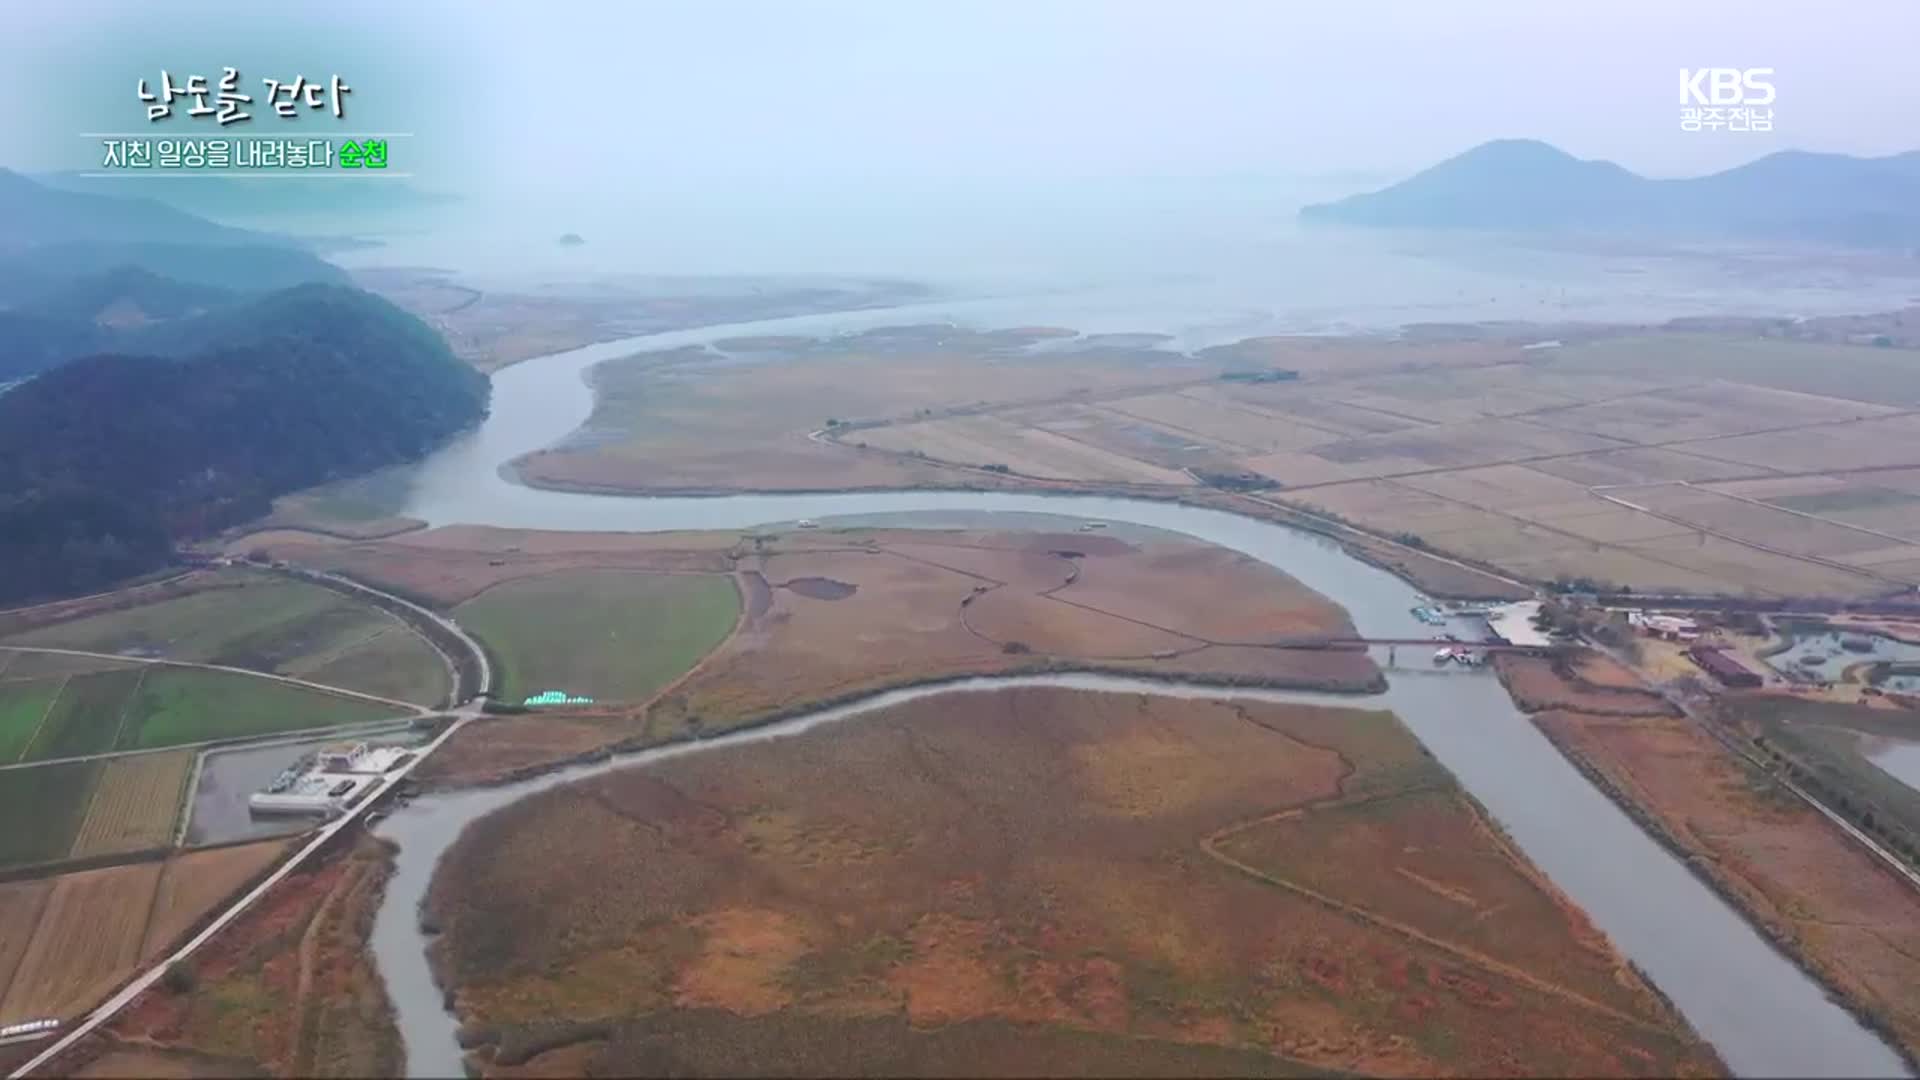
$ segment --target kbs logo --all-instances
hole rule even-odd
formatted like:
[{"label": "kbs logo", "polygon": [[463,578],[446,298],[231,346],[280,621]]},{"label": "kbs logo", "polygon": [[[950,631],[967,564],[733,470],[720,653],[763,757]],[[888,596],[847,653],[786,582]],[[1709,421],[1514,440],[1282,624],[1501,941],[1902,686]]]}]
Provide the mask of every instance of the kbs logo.
[{"label": "kbs logo", "polygon": [[1686,131],[1719,130],[1742,132],[1771,132],[1776,91],[1769,78],[1775,71],[1771,68],[1711,68],[1683,69],[1679,69],[1679,98],[1681,106],[1681,128]]}]

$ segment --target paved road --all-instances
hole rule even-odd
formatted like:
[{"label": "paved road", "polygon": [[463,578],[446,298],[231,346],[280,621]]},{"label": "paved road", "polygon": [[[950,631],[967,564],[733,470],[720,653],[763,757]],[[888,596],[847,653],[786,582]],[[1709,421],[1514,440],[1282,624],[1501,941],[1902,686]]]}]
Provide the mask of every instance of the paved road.
[{"label": "paved road", "polygon": [[414,770],[423,761],[478,715],[482,702],[476,701],[453,713],[454,722],[405,765],[391,773],[374,790],[343,815],[325,825],[274,872],[220,913],[207,927],[169,955],[160,960],[72,1027],[50,1046],[15,1070],[11,1077],[25,1077],[103,1025],[159,981],[172,964],[186,960],[216,934],[229,925],[284,878],[346,828],[353,826],[361,816]]},{"label": "paved road", "polygon": [[484,648],[454,622],[418,604],[337,575],[297,569],[296,574],[376,598],[436,623],[466,646],[480,678],[480,694],[450,713],[454,721],[404,766],[388,775],[375,789],[342,816],[326,824],[271,875],[226,908],[210,924],[174,952],[158,961],[61,1035],[59,1039],[10,1074],[16,1078],[29,1075],[106,1023],[161,979],[171,965],[188,958],[338,834],[352,825],[434,752],[480,714],[493,678]]},{"label": "paved road", "polygon": [[[467,652],[478,673],[479,684],[472,693],[483,695],[493,691],[493,678],[489,659],[483,647],[453,620],[417,603],[337,574],[298,567],[267,567],[341,591],[372,598],[383,605],[401,608],[419,619],[432,623],[458,640]],[[446,657],[453,667],[456,701],[460,698],[458,665]],[[429,637],[429,644],[446,655],[439,645]]]}]

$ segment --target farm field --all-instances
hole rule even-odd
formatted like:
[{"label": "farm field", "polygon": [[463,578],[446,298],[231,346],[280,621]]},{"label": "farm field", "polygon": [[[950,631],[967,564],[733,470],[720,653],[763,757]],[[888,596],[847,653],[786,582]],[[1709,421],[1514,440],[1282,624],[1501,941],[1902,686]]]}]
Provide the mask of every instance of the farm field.
[{"label": "farm field", "polygon": [[[46,715],[64,687],[65,678],[58,676],[45,676],[38,678],[0,681],[0,763],[17,762],[34,740]],[[5,657],[18,654],[0,654]]]},{"label": "farm field", "polygon": [[331,653],[315,655],[283,666],[281,673],[310,682],[337,687],[429,707],[441,707],[448,699],[451,687],[445,660],[425,638],[396,622],[366,639]]},{"label": "farm field", "polygon": [[[951,1059],[954,1032],[992,1034],[995,1072],[1099,1072],[1128,1046],[1141,1073],[1248,1072],[1706,1074],[1718,1064],[1589,924],[1500,839],[1405,729],[1387,713],[1029,689],[932,698],[801,735],[612,773],[543,793],[476,822],[440,863],[427,906],[443,928],[433,958],[461,1018],[490,1051],[473,1058],[484,1071],[631,1071],[673,1062],[678,1070],[766,1071],[796,1052],[834,1072],[932,1072]],[[1349,867],[1352,844],[1382,854],[1372,875]],[[1498,935],[1475,912],[1497,909],[1505,914]]]},{"label": "farm field", "polygon": [[74,859],[170,846],[181,809],[185,786],[194,763],[195,753],[185,750],[108,759],[103,765],[69,855]]},{"label": "farm field", "polygon": [[[531,484],[599,490],[793,490],[960,486],[1197,495],[1208,484],[1267,488],[1264,497],[1542,583],[1573,578],[1653,593],[1870,599],[1920,586],[1920,485],[1881,476],[1920,472],[1920,387],[1904,351],[1675,329],[1573,341],[1557,349],[1525,351],[1513,339],[1464,342],[1266,338],[1205,350],[1195,356],[1138,347],[1099,367],[1055,341],[1028,354],[970,332],[906,334],[898,340],[781,340],[726,362],[698,349],[640,356],[597,368],[595,416],[574,443],[522,459],[519,473]],[[1813,480],[1778,503],[1738,495],[1739,485]],[[1221,378],[1274,368],[1298,374],[1271,382]]]},{"label": "farm field", "polygon": [[[0,831],[0,867],[65,859],[85,818],[103,764],[97,761],[76,761],[0,771],[0,820],[10,824]],[[17,827],[21,822],[33,822],[33,827]]]},{"label": "farm field", "polygon": [[499,663],[498,691],[510,701],[552,688],[610,703],[641,701],[685,672],[731,633],[741,608],[734,582],[725,575],[669,575],[610,570],[558,571],[499,584],[456,608],[463,625],[481,639]]},{"label": "farm field", "polygon": [[155,957],[178,945],[183,937],[216,905],[260,878],[287,853],[294,841],[273,840],[178,853],[167,861],[160,877],[141,950],[143,960]]},{"label": "farm field", "polygon": [[376,695],[397,687],[418,697],[445,691],[445,665],[413,631],[379,609],[322,587],[245,568],[227,568],[190,575],[190,582],[146,602],[49,622],[0,638],[0,645],[37,646],[229,666],[306,678],[308,672],[327,668],[333,685]]},{"label": "farm field", "polygon": [[[1127,342],[1090,341],[1030,348],[1027,341],[942,327],[888,328],[724,358],[712,350],[688,349],[642,354],[595,368],[596,410],[571,443],[527,456],[516,463],[520,475],[542,484],[639,490],[816,490],[822,488],[890,488],[981,483],[979,474],[901,455],[867,454],[807,435],[836,421],[855,425],[874,417],[907,416],[936,420],[1000,406],[1029,405],[1125,387],[1145,388],[1212,378],[1221,365]],[[1037,432],[1019,435],[1027,454],[1066,454],[1138,477],[1152,474],[1149,468]],[[949,436],[964,465],[997,461],[967,457],[992,448],[979,442],[980,432],[961,424]]]},{"label": "farm field", "polygon": [[170,858],[74,872],[40,880],[0,885],[0,1025],[42,1018],[69,1018],[88,1008],[132,975],[140,964],[163,951],[233,893],[265,871],[287,846],[276,841],[174,855]]},{"label": "farm field", "polygon": [[[156,986],[61,1061],[61,1068],[79,1076],[139,1075],[364,1077],[402,1074],[401,1045],[367,943],[374,909],[390,869],[390,856],[379,843],[362,834],[354,846],[292,873],[193,957],[196,990],[182,995]],[[241,852],[263,872],[282,845],[269,843],[202,853],[201,858],[232,852],[227,878],[244,880]]]},{"label": "farm field", "polygon": [[65,874],[53,879],[40,919],[0,1003],[0,1024],[49,1017],[68,1017],[90,1006],[134,970],[162,863],[150,862]]},{"label": "farm field", "polygon": [[249,735],[315,728],[392,718],[395,708],[266,680],[189,668],[162,667],[148,675],[119,745],[123,748],[148,748]]},{"label": "farm field", "polygon": [[119,669],[69,676],[21,758],[26,761],[45,760],[345,724],[393,717],[397,708],[241,674],[161,664],[143,664]]}]

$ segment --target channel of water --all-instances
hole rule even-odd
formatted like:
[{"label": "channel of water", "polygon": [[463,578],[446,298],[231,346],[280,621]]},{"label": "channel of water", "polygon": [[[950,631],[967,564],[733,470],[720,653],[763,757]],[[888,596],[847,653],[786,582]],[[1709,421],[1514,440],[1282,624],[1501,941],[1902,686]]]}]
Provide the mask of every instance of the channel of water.
[{"label": "channel of water", "polygon": [[[441,854],[475,818],[541,790],[597,773],[794,733],[920,697],[1026,685],[1390,707],[1496,818],[1525,853],[1650,977],[1737,1074],[1749,1076],[1908,1076],[1899,1055],[1846,1011],[1576,770],[1514,706],[1491,675],[1393,671],[1386,694],[1363,697],[1192,686],[1091,676],[993,679],[898,691],[759,729],[654,750],[494,788],[429,795],[390,815],[377,830],[400,844],[397,869],[376,920],[372,946],[392,997],[412,1076],[453,1075],[462,1067],[453,1022],[428,970],[417,910]],[[1007,515],[1046,514],[1124,522],[1186,534],[1269,562],[1345,607],[1359,631],[1370,637],[1428,637],[1408,610],[1422,599],[1410,585],[1312,534],[1219,511],[1145,500],[965,492],[903,492],[667,498],[588,495],[530,489],[505,479],[500,468],[515,456],[559,442],[586,420],[593,398],[582,376],[594,363],[639,351],[754,333],[830,333],[882,322],[923,321],[940,313],[930,309],[782,319],[633,338],[527,361],[496,375],[493,413],[482,427],[419,466],[406,512],[431,522],[568,530],[735,529],[797,520],[952,511]]]}]

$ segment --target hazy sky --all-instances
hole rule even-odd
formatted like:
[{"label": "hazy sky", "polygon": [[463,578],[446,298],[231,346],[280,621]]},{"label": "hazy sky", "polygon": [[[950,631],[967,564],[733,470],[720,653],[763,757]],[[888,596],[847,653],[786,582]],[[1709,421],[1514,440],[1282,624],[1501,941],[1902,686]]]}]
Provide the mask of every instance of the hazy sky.
[{"label": "hazy sky", "polygon": [[[1786,147],[1878,154],[1920,147],[1920,0],[1688,0],[1341,0],[1325,3],[1200,0],[686,0],[642,2],[343,0],[310,5],[160,3],[9,4],[0,41],[0,164],[30,168],[85,166],[92,150],[76,133],[144,129],[135,80],[236,65],[251,79],[280,70],[349,78],[348,128],[416,132],[411,152],[439,183],[560,192],[616,185],[697,191],[708,185],[944,183],[1063,184],[1096,177],[1408,171],[1492,137],[1529,136],[1660,176],[1708,171]],[[1680,66],[1775,67],[1775,135],[1685,133],[1678,128]]]}]

